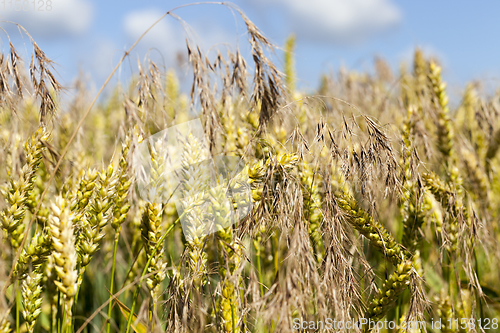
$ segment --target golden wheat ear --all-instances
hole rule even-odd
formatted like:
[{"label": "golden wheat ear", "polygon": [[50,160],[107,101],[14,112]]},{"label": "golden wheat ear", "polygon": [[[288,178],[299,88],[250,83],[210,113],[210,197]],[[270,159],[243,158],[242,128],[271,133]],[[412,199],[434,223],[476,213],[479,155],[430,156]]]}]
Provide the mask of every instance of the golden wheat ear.
[{"label": "golden wheat ear", "polygon": [[23,304],[24,306],[23,315],[26,321],[27,331],[31,333],[34,332],[34,327],[38,318],[42,311],[41,309],[43,300],[42,295],[42,288],[41,283],[43,276],[40,268],[29,274],[23,282],[22,287]]},{"label": "golden wheat ear", "polygon": [[49,228],[52,239],[54,266],[59,279],[53,281],[64,296],[64,309],[68,320],[63,324],[68,328],[72,315],[72,310],[74,298],[77,293],[78,286],[77,282],[78,278],[77,263],[77,253],[75,245],[74,225],[73,222],[74,216],[71,212],[69,204],[66,200],[59,196],[55,200],[50,207],[51,213],[49,217]]}]

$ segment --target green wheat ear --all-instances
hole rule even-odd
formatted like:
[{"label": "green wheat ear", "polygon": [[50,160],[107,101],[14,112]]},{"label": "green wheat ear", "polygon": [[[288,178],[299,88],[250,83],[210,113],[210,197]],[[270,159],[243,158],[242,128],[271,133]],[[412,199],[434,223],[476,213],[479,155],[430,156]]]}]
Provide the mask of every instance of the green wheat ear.
[{"label": "green wheat ear", "polygon": [[323,237],[321,231],[322,214],[321,209],[322,198],[321,198],[319,185],[322,181],[319,173],[314,171],[311,165],[304,161],[301,166],[301,181],[303,197],[303,203],[304,217],[308,226],[311,243],[315,255],[316,255],[318,262],[322,262],[325,252]]},{"label": "green wheat ear", "polygon": [[28,274],[22,285],[23,305],[24,305],[23,315],[26,321],[27,329],[28,332],[33,332],[36,321],[41,313],[41,308],[43,300],[42,295],[42,288],[41,283],[43,276],[40,268],[39,268]]},{"label": "green wheat ear", "polygon": [[416,99],[411,102],[418,102],[421,97],[426,97],[427,89],[427,85],[426,78],[428,74],[428,65],[423,53],[421,49],[416,48],[414,54],[413,68],[414,84],[413,91],[416,95]]},{"label": "green wheat ear", "polygon": [[[152,261],[148,269],[149,276],[145,282],[149,290],[155,306],[161,294],[160,285],[166,276],[165,269],[167,265],[164,258],[164,247],[161,243],[155,253],[155,249],[162,235],[163,203],[147,202],[142,219],[141,230],[147,259]],[[161,192],[165,160],[161,152],[161,146],[162,142],[159,140],[153,145],[148,145],[151,158],[151,181],[160,189],[156,192],[161,196]]]},{"label": "green wheat ear", "polygon": [[146,284],[150,292],[153,299],[157,300],[160,294],[159,286],[166,276],[165,269],[167,264],[164,261],[164,250],[162,245],[160,245],[155,254],[154,251],[162,234],[161,230],[162,212],[162,205],[154,203],[147,203],[142,225],[143,237],[145,244],[145,251],[148,258],[152,258],[151,263],[148,269],[149,276],[146,281]]},{"label": "green wheat ear", "polygon": [[431,61],[429,68],[429,72],[428,76],[432,86],[435,96],[435,105],[437,109],[438,120],[437,124],[438,148],[444,157],[446,163],[449,163],[453,153],[453,137],[454,139],[453,126],[449,114],[448,101],[448,97],[446,93],[446,83],[443,82],[441,76],[441,68],[435,63]]},{"label": "green wheat ear", "polygon": [[30,267],[34,270],[38,269],[46,261],[52,250],[52,246],[51,239],[45,232],[37,232],[31,239],[27,247],[23,248],[23,249],[17,262],[15,265],[14,273],[14,277],[21,279],[24,279],[28,273]]},{"label": "green wheat ear", "polygon": [[369,214],[359,207],[359,205],[355,198],[348,193],[341,191],[339,191],[336,196],[336,201],[339,207],[345,211],[348,215],[348,220],[353,226],[357,230],[370,241],[372,245],[379,249],[396,266],[407,261],[411,258],[411,255],[397,242],[392,234]]},{"label": "green wheat ear", "polygon": [[[118,179],[111,163],[105,170],[98,174],[98,180],[94,172],[89,173],[82,181],[80,188],[83,199],[91,204],[87,207],[83,214],[76,217],[81,217],[79,221],[79,231],[77,245],[79,258],[80,278],[81,279],[86,267],[89,265],[92,258],[99,248],[100,242],[105,235],[102,229],[113,219],[113,213],[112,209],[116,194],[115,190]],[[91,194],[95,191],[94,195]],[[93,189],[95,185],[96,189]]]},{"label": "green wheat ear", "polygon": [[411,260],[406,260],[397,265],[395,271],[390,275],[371,302],[365,317],[374,321],[380,320],[387,313],[390,306],[395,303],[399,296],[410,284],[413,265]]},{"label": "green wheat ear", "polygon": [[446,184],[434,173],[423,173],[423,179],[429,191],[433,194],[437,201],[442,204],[443,209],[448,210],[450,217],[446,226],[446,232],[448,236],[449,242],[446,247],[451,253],[455,253],[458,249],[459,227],[459,220],[468,221],[469,217],[468,211],[463,204],[462,197],[458,194],[453,192],[454,188],[451,188]]},{"label": "green wheat ear", "polygon": [[128,156],[132,142],[130,137],[126,137],[126,141],[123,145],[119,163],[119,168],[117,178],[116,195],[115,193],[116,198],[113,210],[113,218],[111,222],[111,225],[115,231],[115,233],[119,234],[122,225],[127,217],[128,212],[130,208],[130,204],[128,202],[128,198],[129,190],[132,184],[132,180],[128,174],[129,170]]},{"label": "green wheat ear", "polygon": [[4,193],[8,206],[5,210],[0,211],[0,220],[1,226],[10,241],[11,245],[14,250],[18,249],[24,236],[25,225],[24,220],[25,215],[28,208],[27,203],[33,189],[36,176],[36,172],[42,160],[42,152],[46,149],[41,141],[48,141],[49,135],[45,128],[39,128],[35,133],[31,135],[25,145],[26,161],[22,168],[20,176],[18,180],[11,179],[7,191]]}]

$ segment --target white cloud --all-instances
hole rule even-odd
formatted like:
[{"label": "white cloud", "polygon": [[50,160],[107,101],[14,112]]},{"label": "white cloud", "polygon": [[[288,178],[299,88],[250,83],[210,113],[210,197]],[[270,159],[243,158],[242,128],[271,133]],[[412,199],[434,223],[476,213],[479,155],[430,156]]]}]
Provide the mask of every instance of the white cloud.
[{"label": "white cloud", "polygon": [[273,3],[282,6],[284,11],[288,17],[292,30],[301,38],[314,41],[325,42],[356,42],[392,27],[400,22],[402,15],[398,7],[393,4],[390,0],[266,0],[266,3]]},{"label": "white cloud", "polygon": [[15,8],[16,5],[13,0],[13,8],[2,12],[0,16],[1,20],[13,21],[22,25],[32,36],[52,39],[62,37],[71,37],[82,34],[90,27],[93,15],[93,7],[89,1],[85,0],[52,0],[51,10],[47,10],[46,3],[41,7],[45,11],[38,11],[38,4],[34,11],[30,0],[30,10],[22,11],[24,10],[16,11]]},{"label": "white cloud", "polygon": [[[171,17],[167,16],[155,25],[143,38],[138,45],[138,53],[142,54],[146,51],[153,48],[161,52],[162,58],[167,66],[174,65],[178,54],[186,55],[186,46],[185,41],[187,37],[202,48],[206,52],[213,51],[212,46],[216,49],[224,49],[225,45],[234,50],[236,46],[236,33],[229,33],[219,25],[214,23],[213,19],[197,21],[190,25],[190,22],[184,25]],[[155,22],[165,13],[156,9],[150,8],[132,12],[126,15],[123,20],[123,28],[130,43],[136,40]]]},{"label": "white cloud", "polygon": [[[178,48],[179,44],[176,40],[174,31],[171,25],[168,21],[169,17],[165,17],[152,28],[143,38],[140,43],[140,47],[157,48],[163,52],[170,50],[174,50]],[[155,9],[146,9],[144,10],[132,12],[125,16],[123,23],[123,27],[128,38],[132,41],[136,40],[155,22],[165,13]],[[181,42],[185,39],[181,36],[178,36]]]}]

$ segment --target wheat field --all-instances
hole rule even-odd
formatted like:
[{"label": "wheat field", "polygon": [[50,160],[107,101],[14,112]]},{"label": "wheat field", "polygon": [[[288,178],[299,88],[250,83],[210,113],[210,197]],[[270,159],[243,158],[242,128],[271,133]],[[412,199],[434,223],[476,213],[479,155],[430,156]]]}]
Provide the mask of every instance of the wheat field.
[{"label": "wheat field", "polygon": [[305,93],[296,88],[293,35],[283,47],[284,59],[276,58],[273,45],[244,14],[232,7],[246,26],[249,58],[236,49],[210,57],[188,38],[187,53],[192,76],[191,90],[184,93],[174,69],[163,68],[150,59],[138,62],[134,78],[111,88],[112,93],[96,101],[82,80],[77,81],[75,97],[63,103],[64,88],[55,78],[54,64],[31,38],[32,55],[23,60],[12,43],[0,57],[0,228],[0,332],[483,332],[500,332],[500,250],[500,184],[498,151],[500,146],[500,94],[486,95],[477,83],[468,84],[455,107],[450,104],[439,61],[415,50],[413,63],[394,74],[381,58],[374,63],[374,74],[344,70],[320,78],[317,91]]}]

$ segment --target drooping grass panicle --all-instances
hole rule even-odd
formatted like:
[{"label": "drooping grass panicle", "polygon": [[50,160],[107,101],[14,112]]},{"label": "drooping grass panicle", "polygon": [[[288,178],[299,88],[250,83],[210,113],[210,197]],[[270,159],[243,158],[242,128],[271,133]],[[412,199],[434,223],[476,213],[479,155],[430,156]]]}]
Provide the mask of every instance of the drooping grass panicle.
[{"label": "drooping grass panicle", "polygon": [[[467,85],[456,104],[446,86],[439,66],[418,48],[410,65],[402,64],[397,76],[381,58],[375,58],[373,72],[344,68],[321,75],[318,89],[302,89],[294,67],[294,38],[286,41],[283,64],[274,63],[273,44],[235,5],[220,2],[234,14],[241,14],[248,44],[205,51],[188,30],[187,57],[177,57],[177,65],[166,69],[147,57],[128,82],[118,83],[96,103],[89,99],[89,83],[83,75],[74,85],[75,96],[58,102],[59,83],[54,78],[53,64],[36,44],[25,66],[13,40],[0,55],[0,161],[0,183],[7,184],[0,205],[0,288],[0,332],[84,332],[94,330],[112,332],[250,332],[327,331],[325,318],[335,319],[340,332],[357,331],[337,324],[367,319],[396,324],[393,331],[405,332],[403,321],[426,320],[428,331],[462,332],[460,318],[487,319],[498,318],[500,306],[499,276],[500,186],[498,148],[500,144],[500,91],[488,96],[480,81]],[[145,164],[137,168],[135,153],[147,146]],[[450,327],[433,329],[428,322],[439,320]],[[180,76],[185,63],[193,83]],[[190,124],[198,114],[201,118],[196,129]],[[152,141],[167,132],[174,134]],[[170,16],[183,21],[171,11]]]}]

